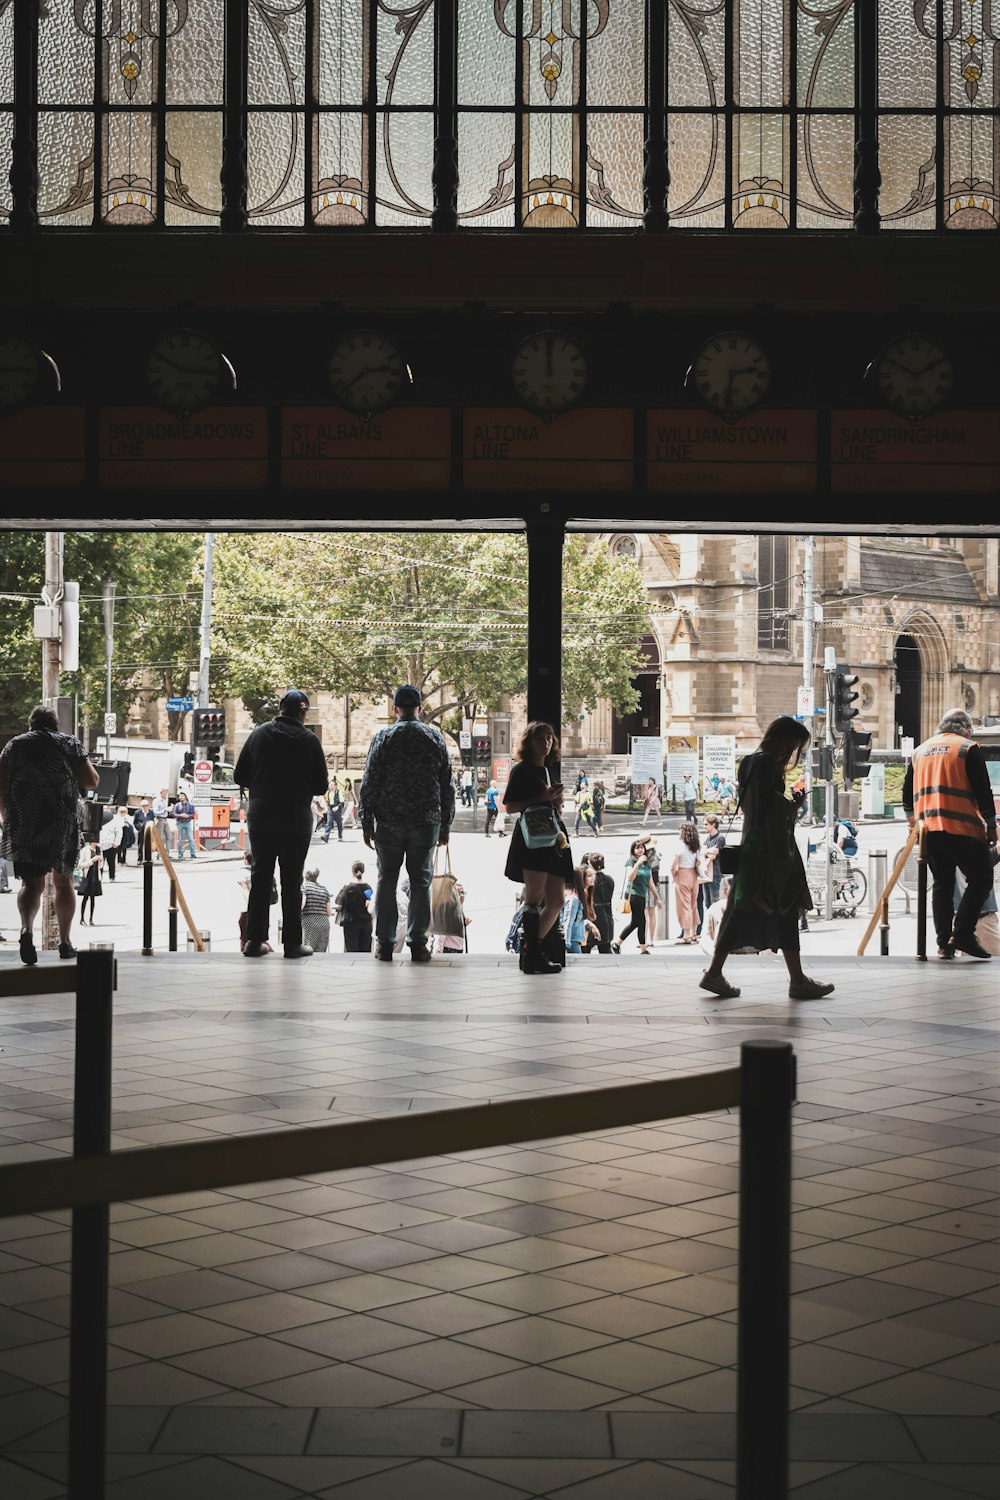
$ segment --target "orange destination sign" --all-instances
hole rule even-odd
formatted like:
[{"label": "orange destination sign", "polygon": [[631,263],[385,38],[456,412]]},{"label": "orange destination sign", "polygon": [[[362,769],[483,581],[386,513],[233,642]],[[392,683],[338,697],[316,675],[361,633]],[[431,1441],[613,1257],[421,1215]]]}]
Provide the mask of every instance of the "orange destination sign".
[{"label": "orange destination sign", "polygon": [[467,409],[464,414],[463,475],[467,490],[628,490],[633,484],[633,412],[626,409],[576,409],[546,420],[518,407],[512,408]]},{"label": "orange destination sign", "polygon": [[817,422],[814,410],[757,410],[729,422],[716,415],[694,408],[651,411],[647,415],[647,482],[649,490],[679,492],[813,492],[817,482]]},{"label": "orange destination sign", "polygon": [[831,414],[831,490],[844,493],[895,493],[900,492],[995,493],[1000,485],[1000,419],[995,412],[943,412],[916,422],[879,411],[834,410]]},{"label": "orange destination sign", "polygon": [[84,482],[85,438],[84,411],[82,407],[52,406],[27,406],[0,419],[0,485],[7,493],[7,509],[11,509],[11,490],[16,487],[59,487],[80,485]]},{"label": "orange destination sign", "polygon": [[222,489],[263,487],[267,481],[267,420],[265,407],[210,407],[184,418],[155,407],[102,408],[99,421],[99,468],[101,485],[107,488],[180,489]]},{"label": "orange destination sign", "polygon": [[282,414],[281,467],[283,486],[293,489],[354,490],[424,490],[448,488],[450,481],[451,437],[451,411],[445,408],[391,408],[365,419],[339,407],[285,408]]}]

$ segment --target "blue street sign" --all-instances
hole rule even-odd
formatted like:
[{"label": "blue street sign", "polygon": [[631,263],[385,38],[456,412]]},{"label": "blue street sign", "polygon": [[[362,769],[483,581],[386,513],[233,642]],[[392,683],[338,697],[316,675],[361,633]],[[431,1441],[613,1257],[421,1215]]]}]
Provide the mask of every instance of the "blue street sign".
[{"label": "blue street sign", "polygon": [[168,698],[166,704],[167,710],[171,712],[187,712],[192,710],[194,706],[194,699],[190,696]]}]

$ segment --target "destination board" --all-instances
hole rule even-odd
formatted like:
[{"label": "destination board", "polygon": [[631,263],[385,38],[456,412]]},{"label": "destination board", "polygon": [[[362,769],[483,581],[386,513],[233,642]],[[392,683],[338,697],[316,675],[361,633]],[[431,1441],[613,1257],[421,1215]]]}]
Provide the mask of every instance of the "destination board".
[{"label": "destination board", "polygon": [[178,489],[222,489],[263,487],[267,481],[267,412],[263,406],[235,407],[210,407],[184,418],[154,407],[103,408],[99,415],[99,472],[101,485],[107,488]]},{"label": "destination board", "polygon": [[842,493],[995,493],[1000,486],[1000,420],[994,412],[944,412],[915,421],[886,412],[866,410],[836,410],[831,413],[831,490]]},{"label": "destination board", "polygon": [[83,407],[26,406],[0,419],[0,485],[6,492],[15,487],[65,487],[83,484],[85,476],[85,428]]},{"label": "destination board", "polygon": [[446,408],[391,408],[365,419],[339,407],[286,408],[282,413],[281,466],[282,483],[289,489],[360,490],[444,489],[449,486],[451,474],[451,411]]},{"label": "destination board", "polygon": [[518,408],[466,409],[463,427],[463,477],[467,490],[628,490],[633,485],[633,412],[627,409],[577,409],[545,420]]},{"label": "destination board", "polygon": [[812,492],[817,483],[817,413],[805,410],[757,410],[731,421],[699,409],[651,410],[647,415],[647,483],[650,490],[677,492]]}]

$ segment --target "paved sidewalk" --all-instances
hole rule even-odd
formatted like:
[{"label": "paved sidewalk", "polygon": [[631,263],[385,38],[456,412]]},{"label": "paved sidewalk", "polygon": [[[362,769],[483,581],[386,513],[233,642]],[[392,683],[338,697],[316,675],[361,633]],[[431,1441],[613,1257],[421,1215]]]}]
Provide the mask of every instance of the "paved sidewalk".
[{"label": "paved sidewalk", "polygon": [[[481,1500],[554,1495],[576,1500],[733,1497],[738,1119],[726,1112],[629,1129],[119,1205],[113,1211],[108,1496],[116,1500],[273,1500],[304,1494],[374,1500]],[[508,959],[436,961],[429,968],[328,955],[295,964],[228,957],[120,958],[113,1127],[115,1149],[556,1092],[732,1065],[744,1038],[791,1038],[800,1061],[793,1194],[793,1487],[809,1500],[947,1500],[996,1494],[1000,1477],[1000,1251],[996,970],[990,964],[920,965],[905,959],[818,959],[810,967],[838,984],[828,1001],[797,1006],[787,1000],[779,960],[733,959],[741,1000],[713,1002],[696,989],[701,962],[681,951],[641,958],[571,961],[562,977],[524,979]],[[0,1484],[5,1500],[63,1496],[69,1274],[66,1214],[0,1219]],[[73,1009],[70,997],[0,1001],[0,1163],[67,1152],[72,1101]]]}]

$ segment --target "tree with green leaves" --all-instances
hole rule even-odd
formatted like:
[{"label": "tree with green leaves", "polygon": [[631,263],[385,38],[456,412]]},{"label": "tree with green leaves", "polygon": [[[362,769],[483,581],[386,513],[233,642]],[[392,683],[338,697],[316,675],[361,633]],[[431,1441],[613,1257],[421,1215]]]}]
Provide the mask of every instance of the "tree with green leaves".
[{"label": "tree with green leaves", "polygon": [[[115,580],[116,594],[112,665],[112,705],[121,718],[140,697],[157,700],[187,689],[189,671],[198,665],[201,586],[198,564],[202,548],[201,536],[175,533],[69,532],[64,533],[64,577],[80,584],[80,669],[62,674],[61,693],[77,696],[81,724],[99,725],[105,706],[106,661],[102,590],[106,579]],[[0,533],[0,734],[5,738],[23,731],[30,709],[39,702],[41,690],[41,644],[33,638],[33,614],[45,577],[45,532],[5,531]],[[182,739],[185,726],[181,716],[171,716],[173,737]]]},{"label": "tree with green leaves", "polygon": [[[213,676],[218,695],[241,697],[257,718],[268,717],[285,687],[296,684],[353,698],[390,696],[401,681],[413,682],[425,697],[424,718],[457,735],[468,710],[495,708],[504,696],[524,693],[527,679],[527,549],[522,535],[501,533],[374,533],[231,534],[217,538],[214,569]],[[570,536],[564,549],[564,711],[574,716],[606,697],[620,714],[633,710],[638,699],[631,679],[644,661],[637,647],[650,626],[647,594],[639,567],[584,536]]]}]

